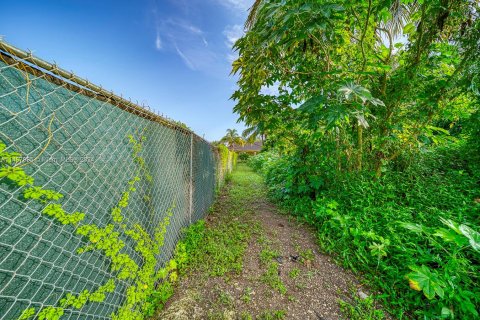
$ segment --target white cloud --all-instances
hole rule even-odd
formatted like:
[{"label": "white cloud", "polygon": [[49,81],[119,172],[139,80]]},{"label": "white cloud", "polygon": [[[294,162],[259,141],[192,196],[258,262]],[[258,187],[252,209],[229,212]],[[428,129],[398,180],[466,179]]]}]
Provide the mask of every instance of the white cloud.
[{"label": "white cloud", "polygon": [[155,46],[157,50],[161,50],[162,48],[162,41],[161,39],[159,30],[157,30],[155,42]]},{"label": "white cloud", "polygon": [[242,26],[237,24],[232,26],[229,25],[224,29],[223,34],[226,38],[227,40],[226,45],[231,48],[235,43],[237,40],[241,38],[244,34],[244,30]]},{"label": "white cloud", "polygon": [[177,53],[182,59],[187,66],[192,70],[196,70],[195,66],[194,65],[186,55],[180,50],[176,44],[175,43],[175,48]]},{"label": "white cloud", "polygon": [[236,54],[231,53],[227,54],[227,61],[231,64],[236,60],[238,59],[238,55]]},{"label": "white cloud", "polygon": [[[226,38],[225,45],[231,50],[233,46],[237,40],[241,38],[244,34],[244,28],[240,25],[235,25],[231,26],[229,25],[224,28],[223,34]],[[227,61],[231,64],[238,58],[238,54],[233,52],[229,52],[226,56]]]},{"label": "white cloud", "polygon": [[[231,47],[236,40],[243,35],[243,28],[239,25],[233,25],[234,21],[222,31],[203,29],[203,25],[196,24],[199,21],[204,21],[198,15],[198,11],[196,6],[200,5],[202,0],[168,0],[177,5],[181,6],[180,14],[166,16],[159,11],[155,3],[152,11],[152,15],[155,31],[152,41],[156,49],[164,55],[170,54],[176,56],[185,66],[191,70],[205,73],[222,79],[228,76],[230,69],[231,62],[237,58],[237,55],[231,51]],[[246,8],[252,0],[248,1],[232,0],[223,0],[229,3],[225,3],[221,0],[209,0],[216,3],[221,3],[231,9],[233,13],[239,12]]]},{"label": "white cloud", "polygon": [[229,7],[233,9],[247,10],[253,5],[254,1],[255,0],[216,0],[220,3],[225,6]]},{"label": "white cloud", "polygon": [[208,46],[208,41],[207,41],[203,31],[199,28],[195,26],[194,26],[189,23],[185,21],[176,21],[172,20],[171,23],[174,25],[176,25],[180,28],[182,28],[191,33],[194,35],[197,35],[201,40],[205,46]]},{"label": "white cloud", "polygon": [[200,29],[188,23],[184,22],[179,22],[178,25],[186,29],[195,34],[202,35],[203,33],[204,32]]},{"label": "white cloud", "polygon": [[155,14],[156,32],[155,45],[157,50],[162,50],[168,52],[173,52],[178,55],[189,69],[194,70],[199,70],[204,63],[196,60],[201,57],[206,58],[209,63],[214,59],[214,54],[207,49],[209,44],[203,30],[186,20],[177,18],[169,18],[162,20]]}]

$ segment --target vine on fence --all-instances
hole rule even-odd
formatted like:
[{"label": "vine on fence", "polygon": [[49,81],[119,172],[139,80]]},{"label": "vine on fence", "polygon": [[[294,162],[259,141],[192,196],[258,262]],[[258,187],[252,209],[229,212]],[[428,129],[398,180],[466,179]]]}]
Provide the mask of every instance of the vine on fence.
[{"label": "vine on fence", "polygon": [[[56,320],[61,318],[67,308],[81,309],[87,302],[104,302],[107,293],[113,292],[115,288],[115,280],[129,280],[134,283],[126,290],[126,297],[124,305],[111,315],[112,319],[133,320],[141,320],[146,315],[152,315],[158,305],[162,305],[173,292],[173,284],[177,279],[177,265],[185,258],[181,251],[177,253],[176,258],[169,261],[163,269],[155,271],[157,263],[156,257],[163,246],[165,236],[175,204],[168,210],[166,216],[155,229],[153,239],[137,222],[131,226],[124,223],[125,218],[122,212],[128,205],[131,193],[137,190],[136,186],[143,176],[149,184],[148,194],[152,183],[152,177],[149,173],[144,160],[141,156],[142,144],[146,139],[142,134],[137,141],[132,134],[128,138],[133,150],[132,155],[133,160],[138,166],[134,176],[127,182],[127,188],[122,194],[118,203],[111,211],[112,223],[102,228],[94,224],[81,224],[86,215],[81,212],[67,213],[58,201],[63,198],[62,194],[34,184],[35,180],[20,167],[15,166],[16,160],[20,158],[22,154],[15,152],[8,152],[5,143],[0,141],[0,178],[6,178],[14,185],[22,189],[22,195],[25,200],[32,200],[45,205],[41,213],[53,218],[64,225],[78,226],[76,233],[82,236],[89,243],[77,250],[78,254],[96,250],[101,252],[112,261],[110,268],[116,275],[116,279],[110,279],[103,285],[93,292],[86,290],[77,295],[68,292],[59,302],[59,306],[47,306],[37,311],[34,307],[27,308],[22,313],[18,320],[26,320],[36,316],[41,320]],[[120,238],[121,231],[136,243],[135,250],[143,259],[143,263],[140,267],[128,254],[120,252],[126,245]],[[151,194],[144,196],[146,202],[151,202]],[[162,281],[156,290],[155,283]]]}]

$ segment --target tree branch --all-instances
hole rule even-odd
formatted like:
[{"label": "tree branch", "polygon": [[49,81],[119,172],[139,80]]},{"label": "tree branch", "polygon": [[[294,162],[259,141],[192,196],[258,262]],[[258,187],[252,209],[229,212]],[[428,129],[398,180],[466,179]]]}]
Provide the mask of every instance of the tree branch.
[{"label": "tree branch", "polygon": [[371,13],[372,2],[373,1],[369,0],[369,4],[368,8],[367,15],[364,28],[360,41],[361,51],[363,60],[362,67],[362,71],[364,71],[366,64],[366,57],[365,53],[364,44],[363,44],[366,34],[368,30],[368,26],[369,20]]}]

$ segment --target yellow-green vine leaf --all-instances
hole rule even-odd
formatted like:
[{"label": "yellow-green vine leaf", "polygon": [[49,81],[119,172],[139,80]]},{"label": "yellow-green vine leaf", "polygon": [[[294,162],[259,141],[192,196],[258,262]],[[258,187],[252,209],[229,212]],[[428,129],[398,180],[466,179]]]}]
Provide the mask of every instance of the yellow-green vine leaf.
[{"label": "yellow-green vine leaf", "polygon": [[17,320],[25,320],[30,319],[33,315],[34,317],[35,312],[35,308],[33,307],[31,307],[24,310],[21,315]]},{"label": "yellow-green vine leaf", "polygon": [[34,178],[26,174],[22,168],[14,167],[4,167],[0,169],[0,178],[4,177],[10,180],[20,186],[30,185],[34,183]]},{"label": "yellow-green vine leaf", "polygon": [[60,318],[64,313],[64,309],[59,307],[54,307],[50,306],[40,311],[38,315],[38,319],[41,320],[59,320]]}]

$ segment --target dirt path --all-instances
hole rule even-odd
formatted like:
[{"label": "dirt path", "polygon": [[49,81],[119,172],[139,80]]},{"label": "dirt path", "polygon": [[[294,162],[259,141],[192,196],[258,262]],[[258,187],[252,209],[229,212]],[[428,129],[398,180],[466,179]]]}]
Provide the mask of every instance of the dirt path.
[{"label": "dirt path", "polygon": [[278,209],[266,199],[265,188],[260,177],[245,166],[240,166],[233,175],[231,183],[220,195],[212,213],[208,216],[206,231],[208,235],[191,272],[181,279],[174,295],[157,319],[325,319],[342,319],[338,299],[350,299],[352,291],[357,292],[361,289],[354,276],[333,263],[329,257],[319,253],[313,231],[304,225],[300,225],[291,218],[280,214]]}]

